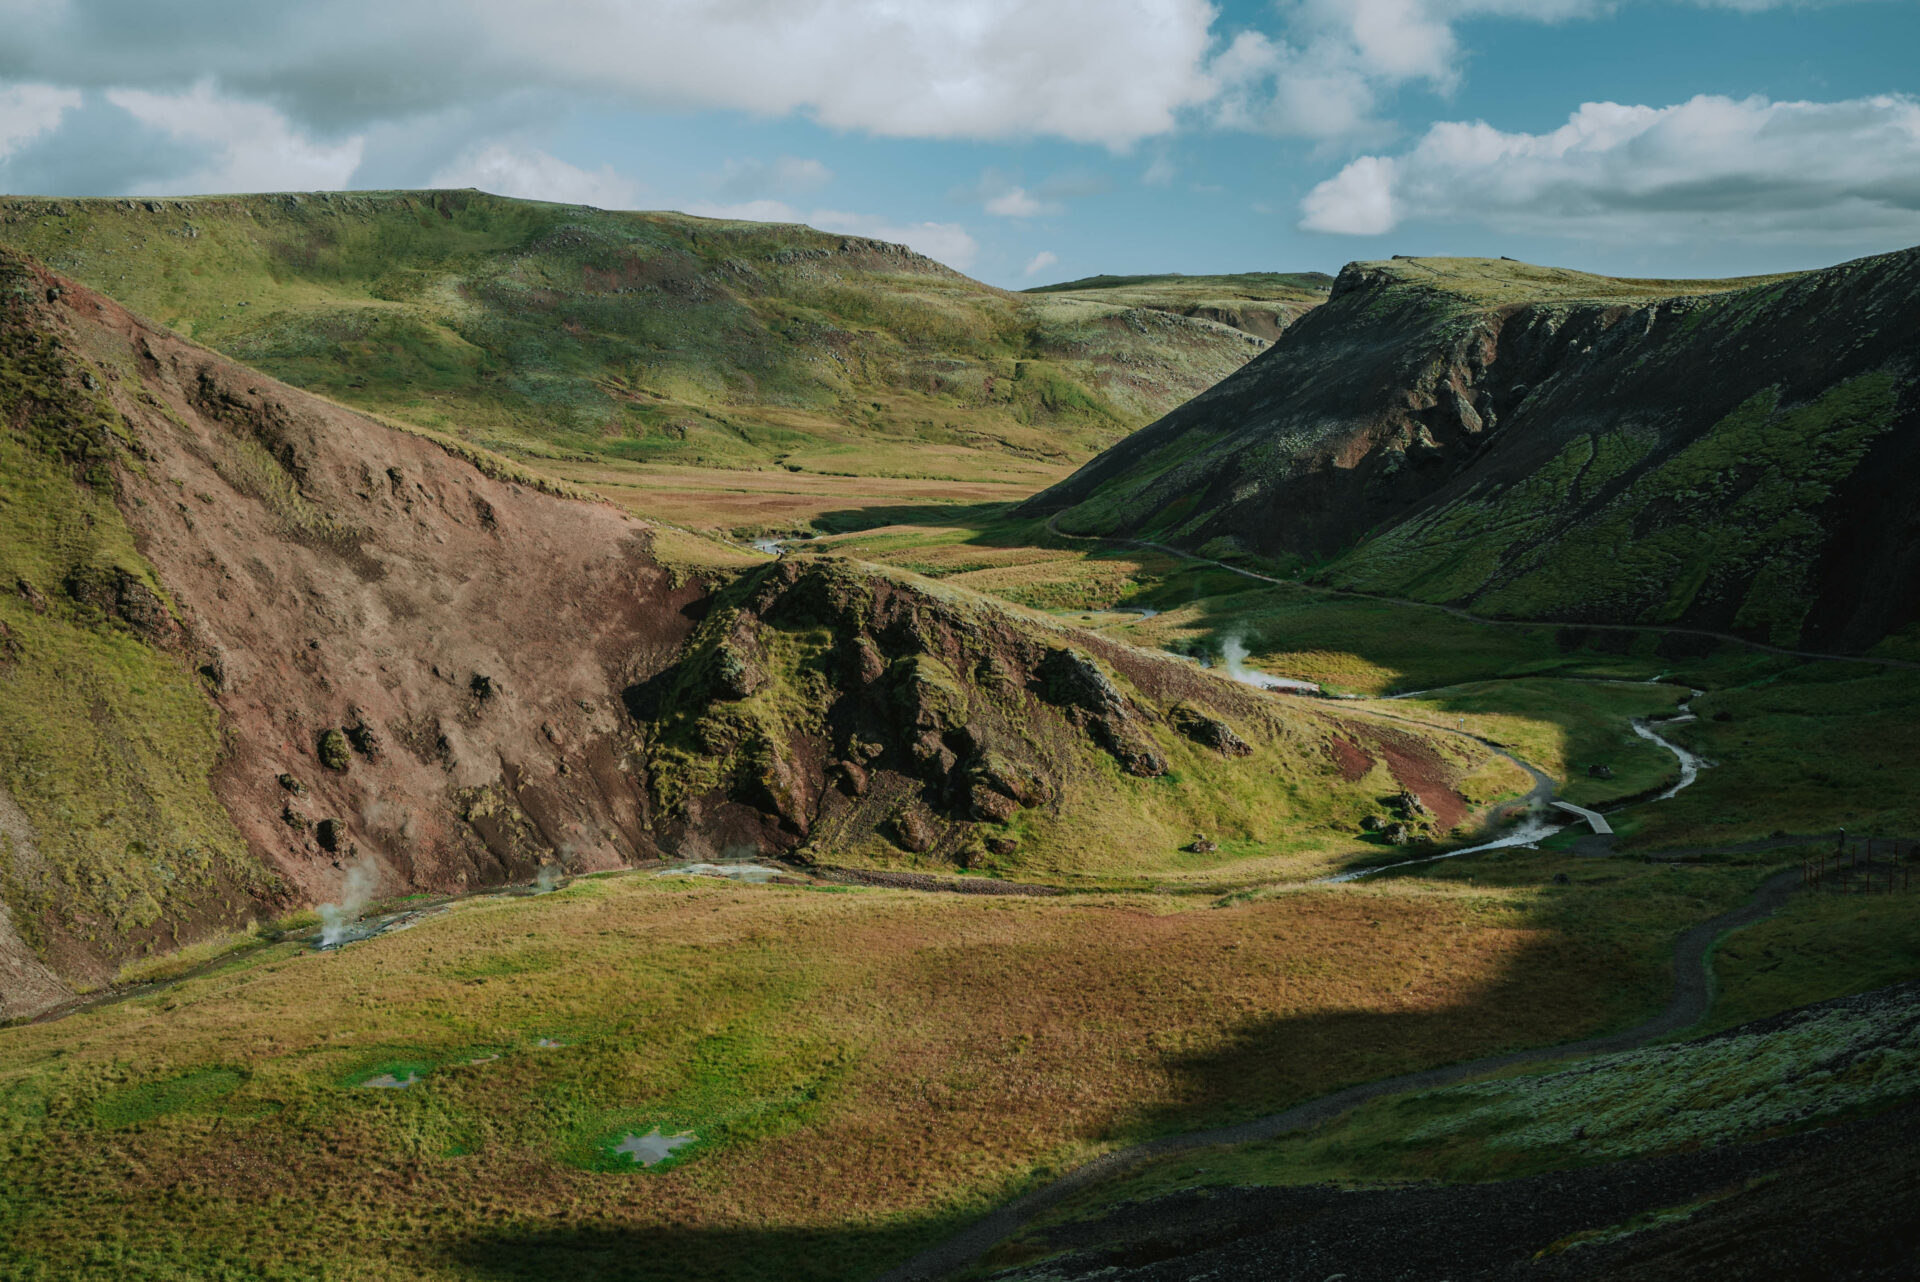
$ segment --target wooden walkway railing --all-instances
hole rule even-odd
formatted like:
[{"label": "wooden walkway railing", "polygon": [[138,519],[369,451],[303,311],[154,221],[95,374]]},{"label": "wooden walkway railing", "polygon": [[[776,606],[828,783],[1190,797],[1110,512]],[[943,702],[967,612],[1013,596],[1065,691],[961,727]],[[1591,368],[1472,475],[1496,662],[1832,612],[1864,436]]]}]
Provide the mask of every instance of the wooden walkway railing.
[{"label": "wooden walkway railing", "polygon": [[1910,889],[1914,871],[1920,864],[1920,843],[1912,840],[1868,837],[1851,841],[1842,829],[1831,851],[1824,850],[1803,860],[1803,885],[1809,889],[1846,893],[1891,893]]}]

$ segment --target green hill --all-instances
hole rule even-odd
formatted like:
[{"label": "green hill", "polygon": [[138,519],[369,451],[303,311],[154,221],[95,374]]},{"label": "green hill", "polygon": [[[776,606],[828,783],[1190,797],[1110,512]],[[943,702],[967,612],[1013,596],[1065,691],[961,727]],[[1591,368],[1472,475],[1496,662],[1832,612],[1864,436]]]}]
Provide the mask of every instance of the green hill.
[{"label": "green hill", "polygon": [[1110,450],[1027,505],[1069,533],[1134,536],[1309,575],[1331,585],[1535,620],[1683,625],[1809,648],[1866,648],[1915,623],[1920,580],[1915,494],[1920,466],[1912,353],[1920,332],[1920,250],[1798,275],[1731,281],[1619,280],[1499,260],[1425,259],[1349,265],[1322,306],[1238,374]]},{"label": "green hill", "polygon": [[1097,309],[1120,305],[1161,311],[1219,322],[1268,339],[1275,338],[1308,309],[1324,301],[1334,279],[1321,273],[1252,273],[1192,276],[1173,274],[1124,276],[1102,275],[1029,289],[1026,295],[1047,297],[1058,304],[1080,303]]},{"label": "green hill", "polygon": [[631,213],[501,198],[472,191],[260,195],[172,200],[11,200],[0,202],[0,239],[225,355],[354,407],[459,435],[492,448],[571,463],[634,462],[965,480],[1018,479],[1030,489],[1231,373],[1319,295],[1284,284],[1241,291],[1284,306],[1246,309],[1248,329],[1237,328],[1231,309],[1162,304],[1134,289],[1021,296],[983,285],[898,245],[788,225],[719,221],[671,213]]}]

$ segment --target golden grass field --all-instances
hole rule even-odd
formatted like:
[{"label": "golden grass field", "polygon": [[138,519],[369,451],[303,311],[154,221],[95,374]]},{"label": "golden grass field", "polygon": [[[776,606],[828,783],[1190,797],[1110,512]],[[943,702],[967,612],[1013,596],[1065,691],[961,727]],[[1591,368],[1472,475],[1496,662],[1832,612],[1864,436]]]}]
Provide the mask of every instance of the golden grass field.
[{"label": "golden grass field", "polygon": [[[1220,900],[1205,896],[983,897],[721,883],[633,874],[577,882],[550,897],[469,899],[411,929],[321,955],[289,942],[240,956],[208,976],[0,1037],[0,1230],[12,1246],[0,1278],[56,1277],[77,1266],[192,1278],[320,1276],[310,1254],[323,1243],[327,1278],[540,1277],[573,1252],[645,1255],[644,1265],[587,1276],[859,1278],[1048,1172],[1156,1132],[1258,1113],[1352,1081],[1632,1023],[1664,1000],[1671,934],[1746,894],[1758,871],[1607,867],[1527,853],[1486,869]],[[656,1170],[634,1169],[609,1146],[656,1126],[700,1138]],[[379,1072],[423,1075],[405,1091],[353,1085]]]}]

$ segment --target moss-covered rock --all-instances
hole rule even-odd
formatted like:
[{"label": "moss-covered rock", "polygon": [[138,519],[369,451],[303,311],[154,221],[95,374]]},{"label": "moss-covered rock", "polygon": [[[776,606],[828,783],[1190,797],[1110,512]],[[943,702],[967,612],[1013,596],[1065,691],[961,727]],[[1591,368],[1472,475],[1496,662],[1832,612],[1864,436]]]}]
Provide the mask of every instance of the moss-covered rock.
[{"label": "moss-covered rock", "polygon": [[318,760],[323,767],[336,772],[346,772],[352,764],[352,752],[348,736],[339,728],[327,728],[319,737],[317,747]]}]

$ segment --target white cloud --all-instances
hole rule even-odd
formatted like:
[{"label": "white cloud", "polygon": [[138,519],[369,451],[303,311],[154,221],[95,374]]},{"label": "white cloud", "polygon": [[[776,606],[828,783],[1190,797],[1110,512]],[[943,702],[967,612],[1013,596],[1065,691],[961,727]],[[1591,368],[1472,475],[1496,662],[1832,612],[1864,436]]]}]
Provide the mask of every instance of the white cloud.
[{"label": "white cloud", "polygon": [[1118,147],[1172,129],[1179,113],[1212,92],[1205,70],[1216,12],[1209,0],[774,0],[574,0],[564,5],[520,0],[304,0],[303,4],[152,4],[150,0],[51,0],[28,7],[0,0],[1,60],[11,76],[84,87],[137,87],[160,91],[205,76],[237,96],[272,101],[293,118],[325,131],[359,132],[372,122],[491,102],[511,93],[570,95],[643,108],[719,108],[770,116],[800,113],[833,128],[897,137],[978,139],[1047,136]]},{"label": "white cloud", "polygon": [[1877,238],[1920,239],[1920,99],[1901,94],[1825,103],[1701,96],[1667,108],[1589,102],[1550,134],[1507,133],[1478,122],[1435,123],[1411,150],[1396,156],[1362,156],[1311,191],[1302,203],[1301,226],[1309,231],[1378,235],[1412,219],[1478,223],[1513,232],[1624,241],[1708,236],[1752,240],[1786,239],[1841,244]]},{"label": "white cloud", "polygon": [[597,170],[586,170],[537,149],[521,150],[500,142],[467,155],[435,173],[428,184],[435,187],[474,187],[500,195],[612,209],[633,209],[639,204],[643,186],[604,164]]},{"label": "white cloud", "polygon": [[1209,111],[1215,125],[1285,136],[1321,139],[1386,136],[1391,127],[1378,116],[1382,98],[1397,86],[1418,82],[1439,93],[1450,93],[1459,83],[1463,58],[1455,28],[1461,20],[1492,16],[1551,23],[1598,14],[1610,7],[1609,0],[1292,0],[1281,5],[1285,31],[1278,37],[1255,31],[1241,32],[1208,66],[1214,86]]},{"label": "white cloud", "polygon": [[1023,276],[1030,278],[1036,276],[1042,271],[1058,262],[1057,255],[1050,251],[1040,251],[1029,260],[1024,269]]},{"label": "white cloud", "polygon": [[141,123],[182,141],[207,145],[213,152],[212,163],[160,186],[150,186],[137,194],[192,192],[215,193],[344,188],[361,161],[365,137],[356,135],[335,143],[318,142],[297,129],[279,111],[262,103],[232,99],[217,93],[210,81],[203,80],[188,92],[164,94],[135,89],[109,89],[105,98]]},{"label": "white cloud", "polygon": [[812,211],[806,221],[818,229],[905,244],[919,253],[963,272],[970,265],[978,252],[978,244],[960,224],[931,222],[899,223],[884,217],[824,209]]},{"label": "white cloud", "polygon": [[1397,168],[1395,160],[1366,155],[1348,164],[1333,178],[1320,183],[1303,199],[1301,227],[1305,230],[1365,235],[1381,234],[1392,230],[1400,221],[1394,190]]},{"label": "white cloud", "polygon": [[1059,202],[1039,200],[1021,186],[1013,186],[985,201],[984,208],[987,213],[1002,217],[1023,218],[1064,213],[1065,206]]},{"label": "white cloud", "polygon": [[58,127],[67,112],[81,106],[82,96],[75,90],[40,84],[21,84],[0,89],[0,159],[5,157],[20,146]]}]

